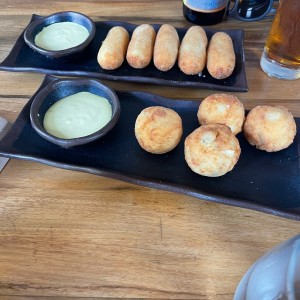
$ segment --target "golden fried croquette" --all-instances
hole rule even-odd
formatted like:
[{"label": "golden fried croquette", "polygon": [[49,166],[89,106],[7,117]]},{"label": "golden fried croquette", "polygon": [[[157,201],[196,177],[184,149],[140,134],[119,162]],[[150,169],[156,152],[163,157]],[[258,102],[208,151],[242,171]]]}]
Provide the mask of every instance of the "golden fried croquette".
[{"label": "golden fried croquette", "polygon": [[120,26],[116,26],[111,28],[108,33],[100,48],[97,56],[97,60],[100,66],[104,69],[108,70],[112,70],[116,69],[121,66],[125,58],[126,53],[129,41],[129,35],[126,29]]},{"label": "golden fried croquette", "polygon": [[212,37],[209,43],[207,54],[207,69],[210,74],[213,78],[220,79],[224,79],[230,76],[234,70],[235,66],[236,59],[232,39],[228,34],[224,32],[216,32]]},{"label": "golden fried croquette", "polygon": [[178,65],[182,72],[188,75],[193,75],[201,73],[205,67],[206,61],[206,51],[208,40],[206,34],[204,30],[201,26],[193,26],[188,29],[182,41],[179,49],[178,60]]},{"label": "golden fried croquette", "polygon": [[176,30],[173,26],[168,24],[163,24],[160,28],[157,34],[154,47],[154,51],[153,55],[154,65],[161,71],[167,71],[171,69],[174,65],[177,59],[180,42],[178,34]]},{"label": "golden fried croquette", "polygon": [[245,117],[245,110],[243,105],[241,101],[235,96],[229,94],[217,93],[211,95],[207,97],[201,102],[197,115],[200,124],[202,125],[215,123],[219,123],[228,126],[235,135],[242,131],[242,129]]},{"label": "golden fried croquette", "polygon": [[154,106],[143,109],[138,116],[135,123],[135,135],[139,144],[142,148],[148,152],[155,154],[162,154],[168,152],[172,150],[177,146],[180,141],[182,134],[183,130],[182,125],[182,120],[180,116],[174,110],[160,106]]},{"label": "golden fried croquette", "polygon": [[201,126],[195,130],[185,139],[184,150],[185,159],[191,170],[198,174],[209,177],[216,177],[221,176],[232,170],[239,158],[241,151],[238,139],[235,136],[227,126],[220,124],[209,124]]},{"label": "golden fried croquette", "polygon": [[131,67],[139,69],[144,68],[149,65],[152,59],[154,45],[156,34],[154,28],[150,25],[146,24],[142,24],[136,28],[133,32],[131,39],[128,46],[126,57],[129,64]]},{"label": "golden fried croquette", "polygon": [[292,115],[285,106],[256,106],[249,112],[246,118],[244,125],[244,133],[246,138],[251,145],[256,146],[257,149],[264,150],[268,152],[272,152],[279,151],[286,148],[291,145],[293,141],[296,134],[296,124],[294,119]]}]

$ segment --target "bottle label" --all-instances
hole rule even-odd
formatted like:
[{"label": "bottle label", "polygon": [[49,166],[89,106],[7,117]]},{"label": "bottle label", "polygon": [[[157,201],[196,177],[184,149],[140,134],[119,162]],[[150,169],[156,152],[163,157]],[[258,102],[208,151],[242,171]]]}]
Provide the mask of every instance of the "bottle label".
[{"label": "bottle label", "polygon": [[183,3],[189,8],[196,11],[205,12],[211,12],[218,11],[222,9],[226,6],[227,2],[227,0],[183,0]]}]

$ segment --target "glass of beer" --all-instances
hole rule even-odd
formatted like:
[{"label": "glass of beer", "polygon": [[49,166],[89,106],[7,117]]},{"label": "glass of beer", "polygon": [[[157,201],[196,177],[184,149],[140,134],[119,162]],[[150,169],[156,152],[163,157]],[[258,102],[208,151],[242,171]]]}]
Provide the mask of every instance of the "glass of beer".
[{"label": "glass of beer", "polygon": [[270,31],[266,44],[263,51],[260,63],[261,67],[265,73],[272,77],[276,77],[282,79],[289,79],[291,80],[300,78],[300,0],[280,0],[280,2],[274,19]]},{"label": "glass of beer", "polygon": [[257,260],[248,270],[244,275],[239,283],[235,292],[233,300],[262,300],[260,299],[269,300],[295,300],[300,299],[300,235],[296,235],[271,249]]}]

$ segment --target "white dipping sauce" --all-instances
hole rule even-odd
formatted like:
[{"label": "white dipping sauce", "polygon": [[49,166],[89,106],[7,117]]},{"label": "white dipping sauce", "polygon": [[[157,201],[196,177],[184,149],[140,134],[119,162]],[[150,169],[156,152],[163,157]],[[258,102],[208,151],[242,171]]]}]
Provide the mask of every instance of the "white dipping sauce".
[{"label": "white dipping sauce", "polygon": [[91,93],[89,92],[81,92],[68,96],[58,101],[52,106],[48,110],[45,115],[43,124],[46,131],[50,134],[57,137],[65,139],[69,139],[81,137],[89,135],[104,127],[112,118],[112,109],[111,105],[107,99]]},{"label": "white dipping sauce", "polygon": [[83,26],[74,22],[57,22],[59,23],[54,23],[48,26],[44,27],[42,31],[37,34],[35,38],[35,44],[39,47],[48,50],[55,50],[53,51],[63,50],[77,46],[85,41],[89,35],[88,30]]}]

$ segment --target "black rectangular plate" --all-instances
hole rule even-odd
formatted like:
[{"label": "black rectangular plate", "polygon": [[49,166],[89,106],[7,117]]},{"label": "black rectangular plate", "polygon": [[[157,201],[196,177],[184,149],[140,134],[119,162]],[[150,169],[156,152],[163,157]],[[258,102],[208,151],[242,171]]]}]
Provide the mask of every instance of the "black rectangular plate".
[{"label": "black rectangular plate", "polygon": [[[258,150],[249,144],[240,133],[238,137],[242,149],[240,159],[232,171],[223,176],[215,178],[204,177],[191,172],[184,159],[184,138],[198,127],[197,112],[200,102],[189,100],[174,100],[143,92],[117,92],[121,105],[121,115],[117,124],[109,134],[103,138],[90,144],[69,149],[65,149],[45,140],[37,134],[31,126],[29,112],[34,96],[29,100],[13,125],[0,143],[0,154],[6,157],[29,160],[61,168],[85,172],[116,179],[144,186],[190,195],[200,199],[256,210],[283,217],[300,220],[300,172],[299,163],[300,119],[296,118],[298,132],[292,145],[284,150],[273,153]],[[138,145],[134,133],[134,127],[136,118],[143,108],[159,105],[171,108],[178,112],[183,121],[184,132],[180,144],[171,152],[161,155],[154,155],[146,152]],[[47,75],[39,90],[50,82],[57,79]]]},{"label": "black rectangular plate", "polygon": [[[108,71],[101,68],[97,61],[97,54],[101,44],[110,29],[115,26],[122,26],[127,29],[130,35],[137,26],[129,23],[113,21],[104,21],[102,22],[95,22],[96,26],[96,32],[95,37],[88,49],[81,54],[76,60],[65,61],[45,57],[29,48],[23,39],[23,33],[20,35],[11,51],[7,57],[0,65],[0,70],[10,71],[35,72],[60,76],[78,76],[119,81],[150,83],[160,85],[191,87],[224,91],[244,92],[248,91],[245,69],[245,62],[243,44],[243,30],[239,29],[233,30],[222,30],[229,34],[233,40],[236,57],[236,66],[232,75],[229,78],[222,80],[213,79],[205,68],[201,76],[195,75],[186,75],[178,68],[177,63],[169,72],[161,72],[154,66],[153,62],[145,68],[140,70],[130,67],[126,61],[117,69],[112,71]],[[188,29],[186,28],[176,28],[181,40]],[[209,40],[216,30],[205,28]],[[34,14],[30,22],[41,17]],[[161,25],[154,24],[156,32]]]}]

